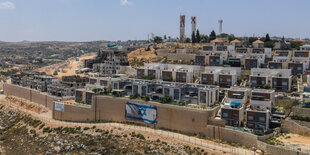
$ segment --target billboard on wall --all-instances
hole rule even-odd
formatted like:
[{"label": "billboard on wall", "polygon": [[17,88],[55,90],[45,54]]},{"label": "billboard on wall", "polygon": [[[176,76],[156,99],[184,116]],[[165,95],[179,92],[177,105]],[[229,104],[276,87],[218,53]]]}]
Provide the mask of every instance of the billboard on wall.
[{"label": "billboard on wall", "polygon": [[58,111],[64,112],[64,103],[56,102],[54,102],[54,108],[57,112]]},{"label": "billboard on wall", "polygon": [[157,107],[153,106],[139,104],[127,102],[126,105],[126,119],[132,119],[141,121],[154,124],[157,123]]}]

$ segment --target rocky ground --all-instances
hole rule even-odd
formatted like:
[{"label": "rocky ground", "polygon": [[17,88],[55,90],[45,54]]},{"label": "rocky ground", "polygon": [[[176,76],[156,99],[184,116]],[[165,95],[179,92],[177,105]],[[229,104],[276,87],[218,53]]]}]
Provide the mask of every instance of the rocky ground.
[{"label": "rocky ground", "polygon": [[18,113],[4,105],[0,105],[0,147],[1,154],[79,154],[208,154],[206,151],[200,148],[185,145],[166,142],[159,139],[150,138],[138,133],[132,132],[126,132],[119,128],[116,128],[109,130],[100,129],[95,126],[91,127],[81,127],[77,126],[75,127],[49,126],[39,120],[33,119],[30,115]]}]

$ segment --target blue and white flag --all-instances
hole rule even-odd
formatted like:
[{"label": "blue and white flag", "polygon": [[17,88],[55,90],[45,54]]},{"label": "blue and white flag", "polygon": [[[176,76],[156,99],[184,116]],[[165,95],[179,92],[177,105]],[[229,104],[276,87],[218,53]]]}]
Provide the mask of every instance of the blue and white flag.
[{"label": "blue and white flag", "polygon": [[151,124],[157,123],[157,107],[147,105],[143,105],[134,103],[127,102],[126,105],[126,119],[132,119],[142,121],[149,123],[153,123]]}]

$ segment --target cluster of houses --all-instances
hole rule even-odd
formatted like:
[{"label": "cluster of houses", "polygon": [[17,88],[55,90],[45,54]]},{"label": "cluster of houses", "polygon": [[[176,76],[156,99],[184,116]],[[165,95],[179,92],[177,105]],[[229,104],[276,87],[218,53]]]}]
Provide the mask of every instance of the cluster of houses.
[{"label": "cluster of houses", "polygon": [[27,87],[31,89],[37,90],[41,92],[45,92],[49,94],[50,95],[60,97],[75,96],[75,90],[79,88],[83,88],[89,82],[89,78],[85,77],[75,76],[63,76],[61,81],[60,79],[60,81],[56,78],[52,76],[48,76],[44,73],[34,72],[21,72],[11,76],[11,83],[15,85],[18,85],[23,87]]},{"label": "cluster of houses", "polygon": [[[63,78],[59,80],[51,76],[47,76],[41,73],[21,73],[12,76],[12,84],[14,84],[39,90],[58,97],[74,96],[76,101],[85,104],[91,105],[93,95],[112,95],[118,97],[141,98],[152,101],[165,103],[174,102],[174,104],[184,105],[188,104],[208,106],[210,107],[217,106],[221,107],[218,115],[220,119],[225,120],[227,126],[246,127],[250,129],[266,131],[280,124],[284,114],[277,111],[275,107],[275,91],[288,92],[292,90],[293,76],[299,76],[305,74],[309,68],[310,55],[308,46],[302,46],[300,50],[285,50],[274,51],[270,48],[264,48],[264,42],[259,40],[255,41],[251,47],[244,47],[240,40],[234,40],[229,43],[219,39],[216,39],[212,41],[210,46],[205,46],[195,54],[194,65],[167,64],[161,63],[146,63],[141,67],[135,68],[135,73],[134,77],[124,74],[116,74],[120,67],[129,65],[128,61],[127,52],[114,50],[104,51],[99,51],[98,56],[94,59],[86,60],[84,64],[84,68],[90,68],[95,72],[100,73],[96,76],[87,74],[86,77],[72,76]],[[163,102],[168,97],[170,102]],[[244,72],[249,73],[244,76]]]}]

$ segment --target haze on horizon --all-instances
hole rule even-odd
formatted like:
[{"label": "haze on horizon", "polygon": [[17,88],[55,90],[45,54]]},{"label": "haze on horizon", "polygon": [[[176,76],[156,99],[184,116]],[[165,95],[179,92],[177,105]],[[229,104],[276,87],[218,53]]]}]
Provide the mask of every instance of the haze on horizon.
[{"label": "haze on horizon", "polygon": [[218,19],[224,19],[223,29],[223,33],[234,34],[237,36],[263,36],[268,33],[272,36],[281,36],[299,38],[310,38],[310,24],[309,17],[310,11],[308,8],[310,5],[310,0],[298,0],[294,1],[290,0],[197,0],[193,1],[183,0],[120,0],[111,0],[107,1],[97,0],[88,1],[84,0],[46,0],[42,1],[36,0],[0,0],[0,40],[13,42],[26,40],[31,41],[82,41],[105,40],[134,40],[147,39],[148,34],[153,33],[160,36],[165,35],[175,37],[179,37],[179,14],[186,14],[186,35],[190,38],[190,16],[197,16],[197,26],[201,34],[208,34],[214,29],[218,34]]}]

